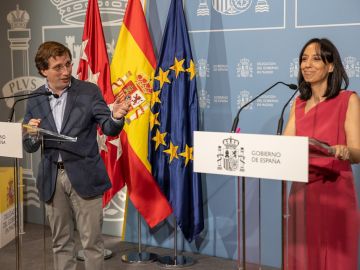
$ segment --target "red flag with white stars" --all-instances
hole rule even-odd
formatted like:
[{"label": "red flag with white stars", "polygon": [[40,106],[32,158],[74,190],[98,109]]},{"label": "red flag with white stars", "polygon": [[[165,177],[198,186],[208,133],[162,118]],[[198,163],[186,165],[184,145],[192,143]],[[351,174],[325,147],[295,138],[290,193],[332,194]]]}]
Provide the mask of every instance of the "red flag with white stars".
[{"label": "red flag with white stars", "polygon": [[[103,95],[105,101],[111,108],[111,105],[114,101],[114,95],[111,87],[109,62],[99,9],[98,5],[96,0],[89,0],[86,15],[82,40],[81,57],[79,64],[77,73],[80,80],[86,80],[98,85]],[[110,194],[115,194],[124,187],[125,183],[117,176],[120,174],[120,168],[119,159],[121,155],[121,145],[119,136],[113,137],[109,137],[102,133],[103,132],[98,128],[98,140],[100,153],[107,169],[108,174],[112,183],[112,188],[106,192]],[[112,196],[104,196],[103,205],[104,206],[111,200]]]}]

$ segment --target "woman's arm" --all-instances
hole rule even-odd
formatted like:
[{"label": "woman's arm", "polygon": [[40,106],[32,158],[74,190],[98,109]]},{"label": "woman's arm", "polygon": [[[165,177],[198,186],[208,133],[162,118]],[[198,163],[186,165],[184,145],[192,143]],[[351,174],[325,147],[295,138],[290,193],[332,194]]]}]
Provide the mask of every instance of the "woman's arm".
[{"label": "woman's arm", "polygon": [[349,151],[349,160],[353,163],[360,163],[360,100],[357,94],[352,94],[350,97],[347,110],[345,122],[345,130],[347,143],[347,147]]}]

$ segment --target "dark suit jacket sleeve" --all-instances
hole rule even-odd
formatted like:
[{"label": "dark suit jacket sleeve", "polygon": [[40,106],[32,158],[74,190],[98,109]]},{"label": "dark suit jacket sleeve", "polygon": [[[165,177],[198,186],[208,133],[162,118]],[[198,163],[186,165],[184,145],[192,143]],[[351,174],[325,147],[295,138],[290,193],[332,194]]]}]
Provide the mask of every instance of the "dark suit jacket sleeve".
[{"label": "dark suit jacket sleeve", "polygon": [[[35,138],[34,136],[27,135],[24,131],[23,136],[23,146],[25,150],[29,153],[31,153],[36,152],[39,148],[41,144],[40,140]],[[29,99],[27,102],[26,110],[25,115],[23,120],[23,124],[28,124],[28,123],[33,117],[30,109],[33,105],[32,104],[32,99]]]}]

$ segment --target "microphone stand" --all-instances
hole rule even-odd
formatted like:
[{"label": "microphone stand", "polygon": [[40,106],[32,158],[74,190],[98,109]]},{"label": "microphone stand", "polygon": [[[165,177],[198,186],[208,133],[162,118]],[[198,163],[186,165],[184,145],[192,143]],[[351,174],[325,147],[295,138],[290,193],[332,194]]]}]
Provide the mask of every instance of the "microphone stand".
[{"label": "microphone stand", "polygon": [[[21,235],[24,234],[21,224],[20,218],[21,219],[20,211],[21,207],[20,194],[20,190],[22,186],[20,182],[20,177],[19,162],[18,158],[14,158],[14,183],[13,185],[15,196],[14,214],[15,218],[14,217],[15,225],[15,235],[16,257],[16,270],[22,269],[22,240]],[[15,106],[16,102],[15,102],[12,108],[11,117],[9,117],[7,122],[12,122],[12,120],[14,112],[13,107]]]},{"label": "microphone stand", "polygon": [[[28,97],[42,95],[52,95],[51,91],[50,93],[49,91],[50,94],[46,94],[49,92],[44,92],[45,93],[31,93],[27,94],[15,95],[10,96],[0,97],[0,100],[5,99],[11,98],[24,97]],[[27,91],[29,91],[28,89]]]},{"label": "microphone stand", "polygon": [[[242,182],[241,193],[241,204],[239,196],[240,192],[240,177],[237,178],[237,186],[238,186],[237,190],[238,198],[237,209],[238,231],[238,269],[246,270],[246,222],[245,218],[246,212],[246,200],[245,196],[246,186],[246,179],[243,175],[241,178]],[[237,113],[232,125],[231,132],[234,133],[238,125],[240,113],[245,108],[250,104],[256,100],[261,96],[269,91],[277,85],[282,84],[287,86],[293,90],[297,89],[297,86],[293,84],[289,84],[279,81],[265,90],[259,94],[254,98],[242,106],[240,108]],[[242,230],[241,229],[243,251],[242,249],[242,265],[240,262],[240,219],[242,220],[241,224]],[[261,187],[259,178],[259,195],[261,195],[260,191]],[[242,212],[242,219],[241,219],[240,212]],[[260,197],[259,199],[259,208],[260,206]],[[240,203],[241,205],[241,211],[240,208]],[[261,254],[260,259],[261,261]],[[260,234],[260,229],[259,232]]]},{"label": "microphone stand", "polygon": [[15,107],[18,102],[21,101],[41,96],[53,96],[56,98],[60,97],[59,96],[50,92],[45,92],[41,93],[34,93],[21,95],[9,96],[0,98],[2,99],[18,97],[24,97],[16,100],[12,106],[10,110],[10,112],[8,118],[8,122],[12,122],[12,119],[15,111]]},{"label": "microphone stand", "polygon": [[240,114],[243,109],[256,100],[261,96],[276,86],[276,85],[281,84],[288,86],[290,89],[295,90],[297,89],[297,86],[293,84],[287,84],[283,82],[279,81],[274,84],[259,94],[254,98],[242,106],[237,113],[236,117],[234,119],[233,124],[231,130],[231,132],[235,132],[236,129],[238,125],[239,119]]},{"label": "microphone stand", "polygon": [[7,121],[8,122],[12,122],[12,119],[15,111],[15,107],[18,102],[21,101],[31,98],[36,97],[41,95],[32,95],[30,96],[16,100],[12,106],[10,110],[9,115]]},{"label": "microphone stand", "polygon": [[[281,268],[282,270],[286,269],[286,262],[285,253],[287,241],[287,220],[289,216],[288,212],[287,203],[287,181],[282,181],[281,188],[281,227],[282,225],[281,234],[281,255],[282,253]],[[278,135],[282,135],[284,118],[283,120],[284,113],[286,108],[290,102],[298,92],[298,88],[285,104],[282,109],[280,117],[278,121],[278,125],[276,134]]]},{"label": "microphone stand", "polygon": [[287,106],[294,97],[298,92],[298,91],[297,89],[286,103],[283,108],[281,112],[280,118],[279,118],[278,122],[277,133],[275,134],[279,135],[282,135],[283,128],[283,124],[284,120],[283,118],[285,110]]}]

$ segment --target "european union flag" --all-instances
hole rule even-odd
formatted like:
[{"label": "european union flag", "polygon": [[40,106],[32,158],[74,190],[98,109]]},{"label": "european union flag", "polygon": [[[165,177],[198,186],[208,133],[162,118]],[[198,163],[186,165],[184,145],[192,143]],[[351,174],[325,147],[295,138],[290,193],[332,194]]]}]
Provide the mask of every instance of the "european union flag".
[{"label": "european union flag", "polygon": [[154,88],[151,105],[149,148],[149,157],[152,167],[152,173],[171,204],[178,223],[186,239],[190,242],[204,229],[201,180],[199,174],[193,172],[193,131],[198,130],[198,102],[196,86],[196,71],[192,56],[184,13],[182,0],[172,0],[170,6],[163,38],[158,64],[155,75]]}]

